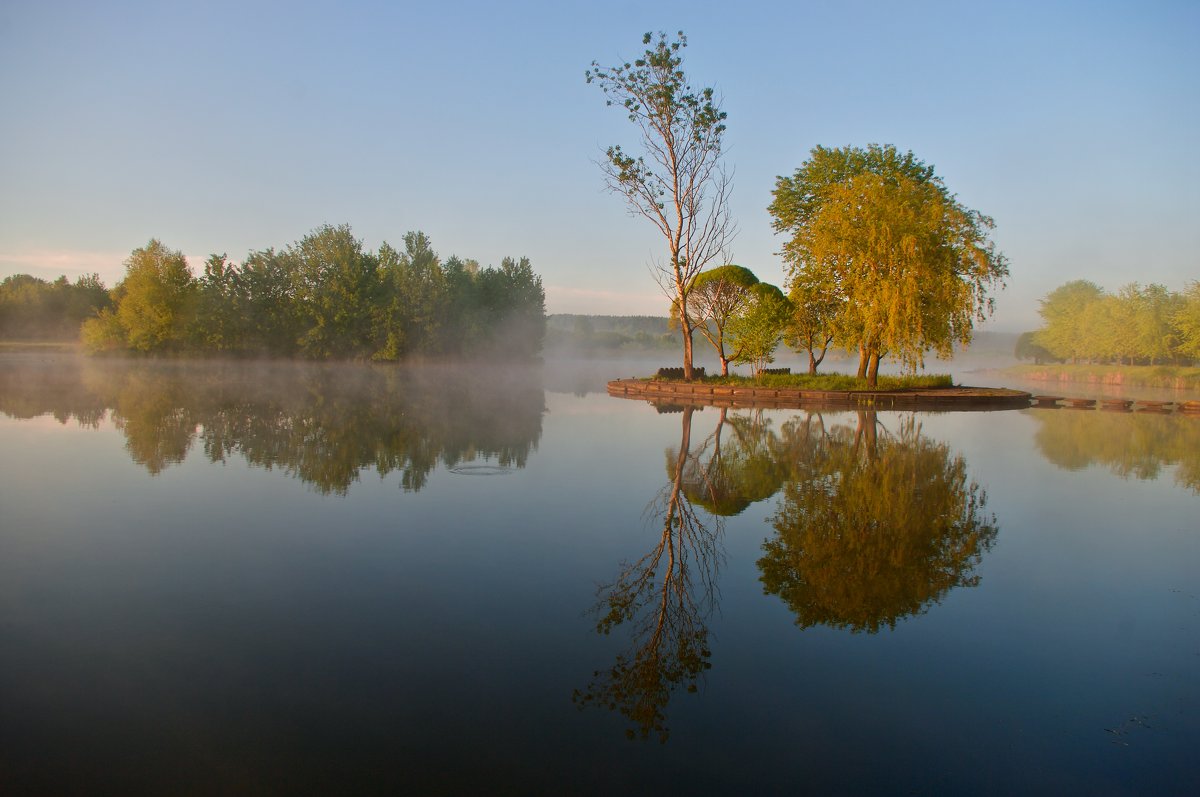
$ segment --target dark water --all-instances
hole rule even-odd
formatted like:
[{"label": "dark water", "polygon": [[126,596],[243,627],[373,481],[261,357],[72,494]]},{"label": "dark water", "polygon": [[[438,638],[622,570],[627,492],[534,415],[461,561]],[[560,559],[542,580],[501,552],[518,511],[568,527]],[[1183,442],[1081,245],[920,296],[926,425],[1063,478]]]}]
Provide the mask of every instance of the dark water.
[{"label": "dark water", "polygon": [[591,793],[1187,794],[1200,792],[1200,418],[1061,410],[942,414],[660,409],[590,391],[589,379],[554,367],[457,370],[273,365],[137,365],[6,354],[0,361],[0,785],[3,793]]}]

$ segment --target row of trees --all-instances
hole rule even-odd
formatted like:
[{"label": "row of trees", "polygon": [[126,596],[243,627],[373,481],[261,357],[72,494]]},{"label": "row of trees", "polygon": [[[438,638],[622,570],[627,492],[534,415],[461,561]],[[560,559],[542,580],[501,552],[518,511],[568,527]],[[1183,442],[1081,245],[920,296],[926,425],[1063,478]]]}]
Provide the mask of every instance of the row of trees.
[{"label": "row of trees", "polygon": [[82,339],[91,351],[178,352],[182,351],[394,361],[408,356],[471,355],[530,357],[540,352],[545,332],[544,289],[527,258],[505,258],[499,267],[480,268],[478,262],[451,257],[442,262],[423,232],[406,233],[402,252],[385,243],[376,252],[365,250],[348,225],[324,226],[285,248],[251,252],[240,265],[221,254],[208,257],[201,277],[194,277],[183,255],[154,239],[130,254],[125,279],[112,290],[112,306],[83,324]]},{"label": "row of trees", "polygon": [[[927,351],[950,357],[955,344],[969,344],[974,324],[992,312],[991,288],[1003,285],[1008,263],[989,238],[994,221],[960,203],[928,164],[889,145],[816,149],[792,177],[778,177],[770,208],[776,232],[790,236],[783,248],[792,305],[788,336],[809,352],[812,371],[830,344],[860,352],[859,375],[875,385],[880,359],[890,354],[915,371]],[[586,79],[599,85],[610,104],[622,109],[638,131],[640,155],[631,155],[620,146],[609,147],[601,164],[609,190],[622,196],[632,214],[648,219],[666,240],[668,257],[653,268],[683,337],[685,378],[692,379],[692,330],[712,340],[726,366],[725,356],[711,332],[711,279],[704,276],[713,262],[728,262],[728,246],[736,230],[729,213],[730,178],[721,161],[726,116],[712,88],[693,88],[683,70],[682,53],[688,42],[681,31],[672,42],[664,34],[643,36],[643,57],[607,68],[593,62]],[[778,300],[761,295],[749,308],[763,307],[763,322]],[[728,270],[716,280],[745,289],[743,278]],[[770,333],[759,325],[755,333]]]},{"label": "row of trees", "polygon": [[1021,336],[1015,356],[1026,359],[1097,363],[1144,364],[1183,364],[1200,360],[1200,282],[1193,282],[1185,293],[1173,292],[1158,284],[1143,286],[1133,282],[1112,295],[1090,281],[1078,280],[1064,284],[1047,295],[1041,302],[1040,313],[1045,323],[1041,329]]},{"label": "row of trees", "polygon": [[73,284],[64,275],[51,282],[23,273],[4,278],[0,285],[0,340],[72,340],[78,338],[80,327],[84,320],[111,306],[109,293],[96,274],[81,276]]}]

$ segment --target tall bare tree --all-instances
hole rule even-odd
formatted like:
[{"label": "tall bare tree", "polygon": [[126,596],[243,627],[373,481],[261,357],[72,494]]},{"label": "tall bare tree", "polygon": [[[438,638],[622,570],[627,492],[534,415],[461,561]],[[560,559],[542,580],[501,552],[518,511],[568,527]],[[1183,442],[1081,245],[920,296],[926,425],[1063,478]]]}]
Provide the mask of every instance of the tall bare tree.
[{"label": "tall bare tree", "polygon": [[600,164],[609,190],[624,197],[631,215],[646,217],[667,240],[668,259],[652,264],[651,270],[664,294],[678,306],[683,344],[684,378],[692,379],[692,333],[695,326],[688,300],[693,279],[713,261],[728,262],[728,246],[737,231],[729,210],[731,176],[722,163],[722,142],[726,116],[712,88],[693,89],[682,67],[682,51],[688,41],[681,31],[672,42],[664,33],[644,35],[642,44],[647,48],[641,58],[606,68],[595,62],[586,73],[587,83],[597,83],[607,97],[607,104],[622,107],[639,132],[642,155],[630,155],[619,145],[610,146]]}]

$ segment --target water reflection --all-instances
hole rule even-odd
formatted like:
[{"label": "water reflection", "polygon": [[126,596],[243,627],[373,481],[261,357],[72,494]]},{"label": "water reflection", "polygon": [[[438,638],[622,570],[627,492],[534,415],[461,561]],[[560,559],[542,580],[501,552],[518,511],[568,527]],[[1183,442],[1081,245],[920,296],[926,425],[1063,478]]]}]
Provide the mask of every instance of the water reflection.
[{"label": "water reflection", "polygon": [[625,625],[631,641],[609,669],[596,671],[590,684],[573,695],[577,706],[599,705],[618,712],[630,722],[627,736],[646,738],[655,733],[664,743],[669,735],[665,710],[675,689],[681,686],[693,693],[704,671],[709,668],[708,619],[715,608],[717,569],[724,555],[720,543],[724,523],[720,517],[705,518],[697,512],[690,494],[712,488],[707,479],[714,457],[711,436],[693,451],[691,440],[693,407],[683,408],[680,447],[666,452],[667,482],[644,511],[648,526],[657,529],[659,535],[650,550],[635,561],[622,563],[614,581],[599,588],[594,611],[597,633],[607,635]]},{"label": "water reflection", "polygon": [[826,425],[820,414],[794,419],[783,425],[781,442],[792,468],[772,522],[777,535],[764,543],[759,566],[765,593],[779,596],[788,605],[801,629],[819,625],[873,633],[923,611],[955,587],[975,586],[980,578],[973,571],[998,534],[995,517],[985,512],[986,493],[968,477],[965,460],[923,434],[915,415],[901,416],[895,432],[884,428],[873,411],[858,411],[855,424]]},{"label": "water reflection", "polygon": [[324,493],[345,493],[366,469],[384,476],[398,471],[403,490],[420,490],[436,467],[452,468],[481,460],[501,469],[523,467],[540,439],[545,403],[538,369],[477,367],[470,370],[293,364],[97,362],[68,358],[31,360],[0,370],[0,412],[22,419],[50,413],[64,424],[72,419],[96,428],[110,410],[112,423],[123,433],[130,457],[153,474],[184,460],[198,440],[208,460],[221,463],[236,454],[252,465],[282,471]]},{"label": "water reflection", "polygon": [[964,459],[924,434],[916,414],[897,415],[894,432],[886,428],[873,410],[851,413],[852,423],[829,423],[820,411],[794,416],[776,428],[773,417],[760,411],[719,410],[714,430],[698,444],[692,441],[693,408],[661,405],[659,412],[682,412],[681,443],[666,452],[667,483],[647,508],[648,523],[659,531],[652,549],[635,562],[622,564],[615,581],[600,588],[594,610],[597,632],[606,635],[627,625],[631,642],[609,670],[596,671],[590,685],[574,694],[578,706],[599,705],[621,713],[630,722],[629,737],[668,739],[666,708],[677,686],[693,691],[710,662],[707,621],[716,608],[716,571],[725,554],[721,543],[725,519],[783,491],[771,520],[777,536],[765,542],[758,566],[765,594],[782,597],[802,629],[818,625],[874,633],[924,611],[953,588],[973,586],[980,581],[975,569],[998,535],[995,517],[986,512],[986,493],[969,477]]},{"label": "water reflection", "polygon": [[1157,479],[1164,466],[1175,466],[1175,483],[1200,494],[1200,418],[1182,414],[1124,413],[1063,409],[1028,411],[1040,424],[1034,439],[1043,456],[1058,467],[1070,470],[1079,470],[1095,464],[1103,466],[1122,478]]}]

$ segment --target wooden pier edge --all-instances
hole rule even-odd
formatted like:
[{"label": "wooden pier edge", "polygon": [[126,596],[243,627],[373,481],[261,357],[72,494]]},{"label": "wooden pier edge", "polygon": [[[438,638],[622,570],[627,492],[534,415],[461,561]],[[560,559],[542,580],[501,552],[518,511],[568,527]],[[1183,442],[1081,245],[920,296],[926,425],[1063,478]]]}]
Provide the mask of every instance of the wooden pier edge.
[{"label": "wooden pier edge", "polygon": [[617,379],[607,383],[607,392],[612,396],[696,406],[726,406],[756,408],[800,409],[811,406],[831,406],[880,409],[975,410],[1019,409],[1031,406],[1031,393],[1003,388],[954,387],[950,388],[924,388],[888,391],[877,390],[829,391],[798,388],[761,387],[746,385],[719,385],[661,380]]}]

